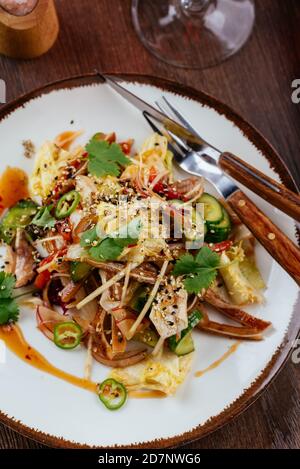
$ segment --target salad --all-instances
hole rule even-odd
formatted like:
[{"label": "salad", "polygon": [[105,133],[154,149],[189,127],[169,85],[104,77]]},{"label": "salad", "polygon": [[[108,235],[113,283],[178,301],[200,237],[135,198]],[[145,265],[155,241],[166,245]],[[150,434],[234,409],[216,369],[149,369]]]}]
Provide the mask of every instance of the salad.
[{"label": "salad", "polygon": [[[116,410],[125,403],[128,390],[154,390],[166,395],[174,394],[188,374],[195,348],[194,334],[205,333],[241,339],[261,340],[270,322],[255,317],[243,310],[243,306],[264,302],[263,292],[266,287],[255,261],[255,241],[251,234],[224,202],[206,191],[203,179],[194,177],[178,180],[174,179],[172,157],[166,137],[153,133],[138,152],[133,151],[133,140],[119,142],[114,134],[96,133],[84,147],[74,144],[80,132],[65,132],[52,141],[45,142],[36,155],[33,172],[29,179],[29,198],[21,200],[1,214],[0,237],[6,248],[5,270],[0,273],[0,325],[11,328],[18,319],[20,302],[33,304],[38,329],[57,347],[67,353],[79,346],[87,347],[85,377],[89,379],[94,359],[110,369],[108,378],[98,386],[99,398],[108,409]],[[223,323],[210,318],[211,307],[228,318]]]}]

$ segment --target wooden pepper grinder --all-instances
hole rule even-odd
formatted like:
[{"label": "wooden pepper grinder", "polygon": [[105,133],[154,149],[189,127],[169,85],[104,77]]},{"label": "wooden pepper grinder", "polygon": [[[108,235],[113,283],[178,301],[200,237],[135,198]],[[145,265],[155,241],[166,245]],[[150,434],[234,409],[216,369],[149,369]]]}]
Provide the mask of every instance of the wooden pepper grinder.
[{"label": "wooden pepper grinder", "polygon": [[59,29],[59,25],[55,7],[54,0],[0,0],[0,54],[15,58],[30,59],[42,55],[52,47],[57,37]]}]

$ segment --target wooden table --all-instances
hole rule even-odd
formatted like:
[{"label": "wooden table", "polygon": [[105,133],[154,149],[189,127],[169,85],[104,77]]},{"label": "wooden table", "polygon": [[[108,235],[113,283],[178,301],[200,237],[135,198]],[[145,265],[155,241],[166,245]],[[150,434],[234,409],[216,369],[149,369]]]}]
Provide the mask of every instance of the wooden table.
[{"label": "wooden table", "polygon": [[[260,130],[276,148],[287,163],[298,183],[300,183],[300,106],[291,102],[291,83],[296,78],[300,78],[300,6],[298,0],[257,0],[257,17],[255,29],[250,41],[240,53],[222,65],[205,71],[195,71],[176,69],[159,62],[144,49],[136,36],[131,23],[130,0],[84,0],[72,2],[56,0],[61,26],[59,38],[52,50],[39,59],[30,61],[17,61],[0,57],[0,78],[7,82],[7,100],[11,100],[23,93],[53,80],[90,71],[96,68],[105,72],[133,72],[158,75],[187,84],[212,94],[234,108]],[[290,361],[275,381],[258,401],[241,416],[213,434],[188,446],[194,448],[300,448],[300,365],[295,365]],[[32,441],[0,425],[0,448],[43,448],[41,444]]]}]

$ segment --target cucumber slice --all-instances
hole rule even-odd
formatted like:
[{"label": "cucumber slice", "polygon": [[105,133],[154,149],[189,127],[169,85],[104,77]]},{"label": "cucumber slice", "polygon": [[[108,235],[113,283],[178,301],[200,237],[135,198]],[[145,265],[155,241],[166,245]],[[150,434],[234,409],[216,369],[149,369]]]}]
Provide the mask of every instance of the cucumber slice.
[{"label": "cucumber slice", "polygon": [[209,243],[218,243],[226,240],[228,237],[231,231],[231,222],[228,214],[226,210],[223,207],[223,217],[222,221],[216,224],[211,224],[208,226],[208,230],[205,236],[205,241]]},{"label": "cucumber slice", "polygon": [[81,281],[90,271],[92,267],[88,264],[84,262],[76,261],[72,261],[70,267],[70,271],[72,280],[75,282]]},{"label": "cucumber slice", "polygon": [[169,345],[171,350],[178,356],[180,356],[188,354],[194,351],[195,350],[194,343],[191,332],[187,334],[182,338],[178,341],[176,341],[176,336],[173,336],[169,338]]},{"label": "cucumber slice", "polygon": [[197,203],[203,203],[204,205],[204,219],[205,219],[208,226],[209,227],[211,223],[215,224],[220,222],[223,218],[224,217],[223,208],[219,201],[213,196],[207,193],[203,193],[199,200],[198,199]]},{"label": "cucumber slice", "polygon": [[192,336],[192,331],[194,327],[198,324],[202,317],[202,313],[198,310],[194,310],[190,315],[188,319],[188,327],[181,332],[181,336],[179,340],[177,340],[176,335],[169,337],[168,342],[170,348],[177,356],[185,355],[194,351],[194,344]]}]

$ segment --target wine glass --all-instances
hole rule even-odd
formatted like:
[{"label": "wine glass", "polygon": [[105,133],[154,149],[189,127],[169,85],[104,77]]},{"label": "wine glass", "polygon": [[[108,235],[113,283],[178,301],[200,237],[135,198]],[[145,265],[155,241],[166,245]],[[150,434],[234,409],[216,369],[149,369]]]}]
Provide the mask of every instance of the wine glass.
[{"label": "wine glass", "polygon": [[194,68],[203,69],[220,63],[240,50],[250,36],[255,21],[255,9],[254,0],[132,0],[132,9],[133,23],[139,37],[148,50],[158,58],[172,65],[185,68]]}]

